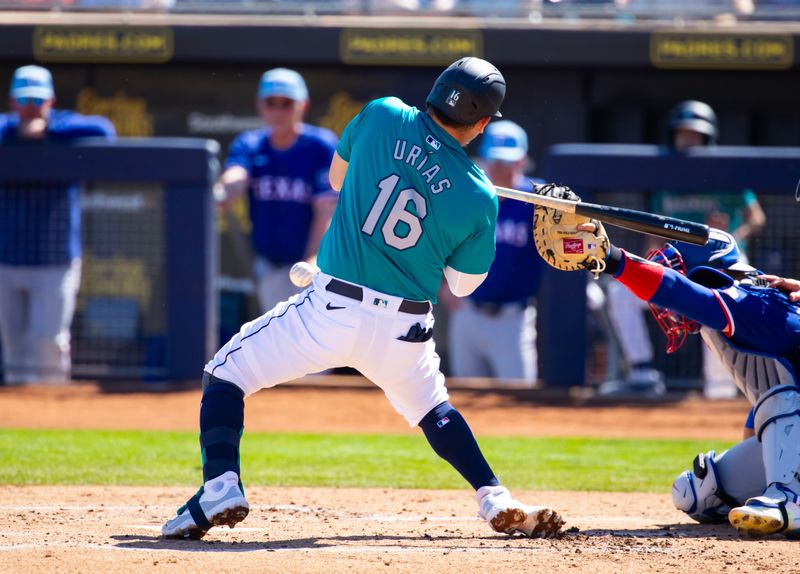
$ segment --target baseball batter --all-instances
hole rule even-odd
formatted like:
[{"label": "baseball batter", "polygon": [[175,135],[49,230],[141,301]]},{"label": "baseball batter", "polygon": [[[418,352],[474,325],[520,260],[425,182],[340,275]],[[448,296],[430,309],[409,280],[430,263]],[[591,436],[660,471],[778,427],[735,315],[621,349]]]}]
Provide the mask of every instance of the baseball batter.
[{"label": "baseball batter", "polygon": [[[705,344],[720,358],[739,388],[753,405],[752,425],[756,435],[718,455],[713,451],[696,457],[692,470],[680,474],[672,487],[675,506],[702,523],[727,519],[740,533],[756,536],[780,533],[790,537],[800,537],[800,331],[800,305],[770,284],[781,285],[780,278],[761,279],[754,268],[741,261],[736,241],[729,233],[712,228],[708,244],[704,248],[672,241],[645,261],[609,244],[603,227],[577,215],[554,222],[550,210],[537,207],[536,231],[541,254],[550,250],[549,262],[558,268],[571,269],[574,264],[609,273],[638,297],[660,309],[657,318],[672,346],[679,346],[688,333],[699,332]],[[556,254],[563,242],[580,242],[581,249],[571,249],[569,254]],[[561,196],[573,194],[551,187],[549,192]]]},{"label": "baseball batter", "polygon": [[330,227],[323,239],[318,257],[319,271],[308,288],[242,328],[205,367],[200,418],[204,485],[161,530],[166,537],[202,537],[213,525],[234,525],[246,517],[249,508],[240,484],[239,441],[243,427],[243,398],[257,391],[310,373],[341,366],[353,366],[379,386],[397,412],[412,426],[419,426],[435,452],[452,465],[476,491],[479,514],[496,531],[538,537],[555,536],[564,522],[549,508],[528,506],[514,499],[486,462],[465,420],[449,402],[434,343],[432,307],[443,273],[453,293],[466,297],[484,280],[494,255],[497,201],[492,184],[470,160],[462,148],[479,135],[498,112],[507,88],[502,74],[486,60],[465,57],[444,70],[429,93],[426,113],[391,97],[372,101],[346,126],[330,167],[330,184],[342,192]]}]

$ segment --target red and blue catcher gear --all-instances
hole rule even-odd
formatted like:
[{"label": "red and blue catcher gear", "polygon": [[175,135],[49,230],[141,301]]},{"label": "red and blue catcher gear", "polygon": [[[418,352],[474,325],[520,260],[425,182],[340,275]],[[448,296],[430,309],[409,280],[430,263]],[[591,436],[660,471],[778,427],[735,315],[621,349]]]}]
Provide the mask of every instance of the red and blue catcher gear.
[{"label": "red and blue catcher gear", "polygon": [[[667,308],[659,307],[652,303],[648,302],[648,306],[657,323],[667,338],[666,353],[673,353],[681,347],[689,333],[696,333],[699,329],[697,322],[680,315]],[[661,250],[653,250],[648,253],[647,259],[665,267],[670,268],[681,274],[686,275],[686,265],[680,253],[672,244],[668,243]],[[651,273],[649,288],[656,281],[660,282],[660,278]]]},{"label": "red and blue catcher gear", "polygon": [[[701,267],[725,270],[730,272],[751,273],[757,271],[753,267],[741,261],[741,253],[733,236],[719,229],[711,228],[708,241],[704,247],[681,242],[667,242],[662,249],[653,250],[648,254],[647,259],[674,270],[684,275]],[[696,321],[676,313],[670,308],[659,306],[653,303],[648,303],[651,311],[659,326],[667,337],[667,353],[672,353],[681,347],[689,333],[697,333],[700,327]]]},{"label": "red and blue catcher gear", "polygon": [[795,373],[800,372],[800,305],[790,302],[785,294],[776,289],[764,287],[759,281],[748,278],[738,281],[720,271],[704,266],[697,267],[685,275],[677,270],[626,253],[613,246],[607,261],[611,273],[638,297],[658,307],[669,309],[674,313],[714,330],[720,331],[733,346],[741,350],[784,359],[792,366]]}]

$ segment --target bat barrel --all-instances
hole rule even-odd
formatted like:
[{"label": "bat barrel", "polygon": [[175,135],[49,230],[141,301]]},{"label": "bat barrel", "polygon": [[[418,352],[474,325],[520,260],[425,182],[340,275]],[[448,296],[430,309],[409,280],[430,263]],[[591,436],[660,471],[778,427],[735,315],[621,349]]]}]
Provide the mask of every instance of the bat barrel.
[{"label": "bat barrel", "polygon": [[[526,192],[495,186],[498,195],[508,198],[552,208],[571,213],[575,213],[599,220],[608,224],[673,240],[699,245],[706,245],[709,235],[709,227],[706,225],[676,218],[629,209],[589,203],[571,201],[550,196]],[[535,190],[542,186],[533,185]]]},{"label": "bat barrel", "polygon": [[576,213],[588,217],[596,219],[608,224],[661,237],[667,239],[704,246],[709,239],[709,229],[707,225],[671,217],[628,209],[602,205],[578,203],[576,207]]}]

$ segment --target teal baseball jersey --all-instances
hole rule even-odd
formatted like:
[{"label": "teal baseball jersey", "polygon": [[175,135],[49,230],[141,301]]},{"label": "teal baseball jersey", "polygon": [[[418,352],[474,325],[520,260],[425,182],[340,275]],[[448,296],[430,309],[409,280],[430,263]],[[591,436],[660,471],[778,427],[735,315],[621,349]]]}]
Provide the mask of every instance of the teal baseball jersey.
[{"label": "teal baseball jersey", "polygon": [[471,161],[460,144],[425,113],[392,96],[372,101],[347,125],[337,146],[337,154],[349,164],[331,226],[321,242],[317,263],[323,272],[347,281],[406,299],[435,302],[444,267],[449,266],[462,273],[479,274],[488,272],[495,254],[495,230],[498,207],[495,189],[482,170]]}]

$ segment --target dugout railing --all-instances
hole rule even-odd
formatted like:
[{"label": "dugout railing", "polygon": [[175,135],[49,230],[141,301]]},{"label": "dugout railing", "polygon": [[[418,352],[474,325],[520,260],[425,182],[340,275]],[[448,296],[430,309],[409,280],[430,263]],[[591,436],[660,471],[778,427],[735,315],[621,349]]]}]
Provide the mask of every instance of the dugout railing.
[{"label": "dugout railing", "polygon": [[[549,148],[540,173],[546,180],[570,185],[584,200],[648,211],[650,194],[662,189],[681,194],[753,189],[767,217],[766,226],[748,241],[747,252],[752,264],[765,272],[800,278],[800,148],[723,146],[696,149],[683,154],[669,154],[662,148],[650,145],[590,144],[561,144]],[[596,315],[604,309],[587,309],[586,287],[588,274],[559,272],[548,268],[539,298],[540,328],[539,345],[542,358],[542,377],[546,386],[569,386],[597,383],[615,375],[613,337]],[[702,387],[698,360],[700,337],[691,337],[687,345],[672,356],[666,356],[660,332],[652,325],[650,330],[658,367],[666,373],[668,388],[683,390]],[[645,242],[642,234],[607,226],[612,242],[640,254]]]},{"label": "dugout railing", "polygon": [[72,330],[73,378],[182,381],[199,378],[204,364],[217,347],[217,306],[214,289],[217,265],[217,244],[211,188],[219,170],[219,147],[216,141],[187,138],[146,138],[114,141],[85,140],[68,146],[48,145],[0,146],[0,194],[29,188],[35,194],[37,186],[74,181],[81,181],[83,270]]}]

